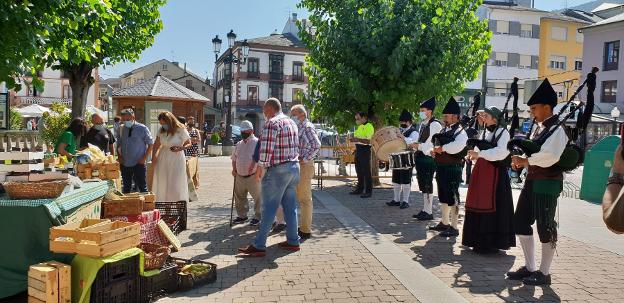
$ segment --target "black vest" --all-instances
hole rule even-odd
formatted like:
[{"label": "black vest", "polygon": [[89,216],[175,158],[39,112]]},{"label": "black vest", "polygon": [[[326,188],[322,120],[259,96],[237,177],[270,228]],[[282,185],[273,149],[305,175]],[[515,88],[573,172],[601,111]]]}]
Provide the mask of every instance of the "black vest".
[{"label": "black vest", "polygon": [[407,129],[402,133],[406,138],[410,137],[413,132],[417,131],[417,129],[415,125],[411,125],[411,127]]},{"label": "black vest", "polygon": [[[537,166],[530,165],[528,168],[527,180],[563,180],[563,172],[560,168],[555,165],[545,168]],[[549,138],[545,138],[546,133],[548,133],[552,127],[558,123],[558,119],[556,115],[554,115],[544,121],[543,124],[544,128],[540,134],[534,138],[531,138],[531,140],[541,145]]]},{"label": "black vest", "polygon": [[429,122],[428,124],[424,125],[423,126],[420,132],[420,135],[418,141],[420,143],[425,143],[428,139],[430,136],[430,127],[431,123],[436,122],[440,123],[439,121],[434,118],[432,118]]}]

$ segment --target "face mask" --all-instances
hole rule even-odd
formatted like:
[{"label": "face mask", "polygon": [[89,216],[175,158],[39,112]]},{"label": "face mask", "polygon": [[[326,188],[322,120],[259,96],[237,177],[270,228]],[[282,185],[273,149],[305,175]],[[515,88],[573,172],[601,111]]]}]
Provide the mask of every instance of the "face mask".
[{"label": "face mask", "polygon": [[406,124],[400,124],[400,127],[404,129],[408,128],[408,125]]},{"label": "face mask", "polygon": [[104,129],[104,125],[100,124],[96,124],[98,125],[93,125],[93,128],[99,131]]},{"label": "face mask", "polygon": [[246,139],[250,137],[251,135],[251,133],[241,133],[241,137],[244,139]]},{"label": "face mask", "polygon": [[419,115],[420,119],[425,120],[427,117],[426,113],[424,112],[419,112]]},{"label": "face mask", "polygon": [[169,129],[169,125],[166,124],[161,126],[163,129],[163,130],[168,131]]},{"label": "face mask", "polygon": [[134,125],[134,121],[124,121],[124,126],[128,128],[132,127]]}]

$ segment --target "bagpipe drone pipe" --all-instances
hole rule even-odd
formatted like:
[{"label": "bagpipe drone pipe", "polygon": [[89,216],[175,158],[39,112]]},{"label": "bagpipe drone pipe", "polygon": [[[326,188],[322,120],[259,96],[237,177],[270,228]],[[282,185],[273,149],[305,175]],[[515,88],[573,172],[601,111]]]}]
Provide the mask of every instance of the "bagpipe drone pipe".
[{"label": "bagpipe drone pipe", "polygon": [[[445,145],[454,141],[456,137],[462,131],[458,132],[454,131],[455,132],[447,132],[434,134],[432,137],[432,142],[434,146],[439,147]],[[468,127],[473,124],[476,119],[476,115],[468,119],[462,118],[459,123],[461,130],[465,131],[469,139],[473,138],[477,135],[477,131],[473,128]],[[449,154],[449,156],[456,158],[463,159],[467,156],[468,149],[466,146],[463,150],[456,154]]]}]

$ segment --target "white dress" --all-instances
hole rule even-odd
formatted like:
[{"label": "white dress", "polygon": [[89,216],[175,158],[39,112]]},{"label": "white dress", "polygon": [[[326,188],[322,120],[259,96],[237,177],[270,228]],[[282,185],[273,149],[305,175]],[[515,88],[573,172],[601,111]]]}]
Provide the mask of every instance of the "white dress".
[{"label": "white dress", "polygon": [[154,169],[154,174],[152,188],[155,195],[156,201],[166,202],[187,201],[189,200],[188,182],[186,168],[186,160],[184,151],[176,152],[171,152],[170,147],[175,146],[182,146],[185,141],[190,139],[189,132],[185,129],[179,129],[172,135],[159,132],[158,135],[161,144],[156,165]]}]

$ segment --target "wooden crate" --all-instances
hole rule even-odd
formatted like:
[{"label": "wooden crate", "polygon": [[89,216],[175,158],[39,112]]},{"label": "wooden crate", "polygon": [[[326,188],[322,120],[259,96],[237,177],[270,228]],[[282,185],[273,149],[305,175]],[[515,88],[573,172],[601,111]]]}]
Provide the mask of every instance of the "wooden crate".
[{"label": "wooden crate", "polygon": [[155,208],[155,201],[156,199],[154,194],[150,192],[146,192],[148,193],[133,193],[125,194],[125,197],[142,197],[144,198],[144,202],[143,211],[147,211],[154,210]]},{"label": "wooden crate", "polygon": [[140,196],[122,196],[120,200],[104,200],[103,205],[104,217],[107,218],[115,216],[134,215],[138,215],[142,213],[144,208],[145,199]]},{"label": "wooden crate", "polygon": [[71,266],[55,261],[51,261],[30,266],[28,273],[28,291],[29,297],[28,302],[44,302],[48,303],[52,302],[67,303],[71,303]]},{"label": "wooden crate", "polygon": [[50,251],[58,253],[73,253],[93,257],[99,257],[108,256],[136,246],[140,244],[140,224],[116,221],[93,219],[85,219],[78,227],[75,223],[57,227],[50,228]]}]

